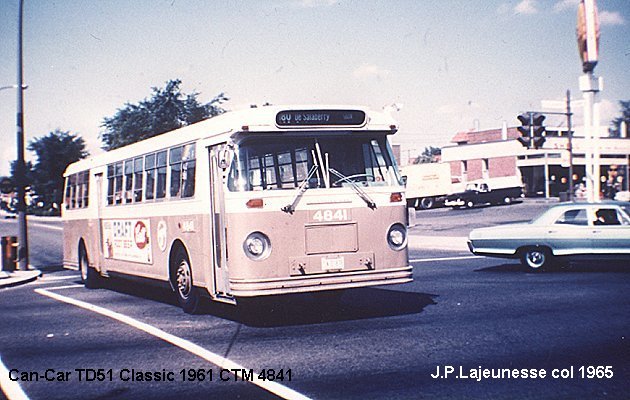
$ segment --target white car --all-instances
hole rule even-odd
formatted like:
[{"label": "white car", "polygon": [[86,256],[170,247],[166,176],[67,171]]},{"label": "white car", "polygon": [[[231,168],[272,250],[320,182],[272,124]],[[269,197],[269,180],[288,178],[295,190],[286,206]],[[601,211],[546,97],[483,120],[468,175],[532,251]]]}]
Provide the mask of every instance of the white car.
[{"label": "white car", "polygon": [[542,214],[528,223],[500,225],[493,227],[474,229],[469,235],[468,245],[471,252],[477,255],[508,258],[519,258],[524,266],[531,271],[537,271],[554,262],[581,259],[630,259],[630,217],[620,204],[612,203],[563,203],[551,207]]}]

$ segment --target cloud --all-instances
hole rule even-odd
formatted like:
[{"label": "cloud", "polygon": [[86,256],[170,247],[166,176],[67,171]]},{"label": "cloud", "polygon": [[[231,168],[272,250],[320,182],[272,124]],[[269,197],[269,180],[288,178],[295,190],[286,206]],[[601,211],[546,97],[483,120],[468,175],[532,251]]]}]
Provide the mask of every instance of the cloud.
[{"label": "cloud", "polygon": [[575,10],[580,2],[580,0],[560,0],[558,1],[557,1],[553,8],[554,12],[561,12],[569,10]]},{"label": "cloud", "polygon": [[338,0],[294,0],[293,3],[295,6],[303,8],[309,8],[326,7],[331,6],[338,3]]},{"label": "cloud", "polygon": [[529,15],[536,14],[539,12],[537,2],[536,0],[522,0],[515,6],[514,10],[514,14],[522,14]]},{"label": "cloud", "polygon": [[354,78],[359,79],[366,79],[375,78],[380,80],[390,75],[391,71],[379,66],[373,64],[369,64],[365,63],[356,68],[352,73]]},{"label": "cloud", "polygon": [[598,13],[601,25],[624,25],[625,21],[622,15],[618,12],[602,11]]}]

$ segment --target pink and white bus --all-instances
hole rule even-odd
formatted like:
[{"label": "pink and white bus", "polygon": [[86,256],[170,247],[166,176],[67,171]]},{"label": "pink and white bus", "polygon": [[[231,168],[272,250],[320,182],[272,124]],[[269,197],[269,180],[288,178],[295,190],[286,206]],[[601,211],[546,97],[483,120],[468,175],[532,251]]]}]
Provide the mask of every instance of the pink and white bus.
[{"label": "pink and white bus", "polygon": [[377,285],[405,283],[412,281],[412,268],[408,263],[406,203],[400,177],[388,140],[397,130],[397,125],[388,114],[359,107],[282,107],[270,106],[231,112],[74,163],[65,171],[64,232],[64,265],[79,269],[86,287],[95,287],[105,276],[136,277],[165,282],[173,289],[184,311],[191,313],[197,309],[201,297],[236,304],[239,298],[305,292],[328,291]]}]

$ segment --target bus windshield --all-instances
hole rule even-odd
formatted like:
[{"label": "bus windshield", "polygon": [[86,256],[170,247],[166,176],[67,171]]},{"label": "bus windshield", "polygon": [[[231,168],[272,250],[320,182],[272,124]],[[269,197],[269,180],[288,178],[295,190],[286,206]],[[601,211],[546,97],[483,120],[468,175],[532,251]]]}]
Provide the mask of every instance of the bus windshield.
[{"label": "bus windshield", "polygon": [[250,138],[240,143],[237,149],[229,176],[228,187],[230,191],[251,191],[277,189],[293,189],[299,187],[306,179],[309,188],[339,187],[358,184],[366,187],[400,185],[400,179],[391,150],[385,136],[373,137],[332,136],[318,137],[286,137],[278,138],[262,137]]}]

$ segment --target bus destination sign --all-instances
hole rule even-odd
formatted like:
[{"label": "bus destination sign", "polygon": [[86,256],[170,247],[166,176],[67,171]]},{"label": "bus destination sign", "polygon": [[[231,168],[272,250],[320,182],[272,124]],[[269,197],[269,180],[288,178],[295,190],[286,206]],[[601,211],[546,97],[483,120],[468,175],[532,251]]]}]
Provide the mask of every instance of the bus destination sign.
[{"label": "bus destination sign", "polygon": [[276,124],[280,127],[309,126],[360,126],[365,123],[366,115],[364,111],[356,110],[287,110],[279,112],[276,116]]}]

